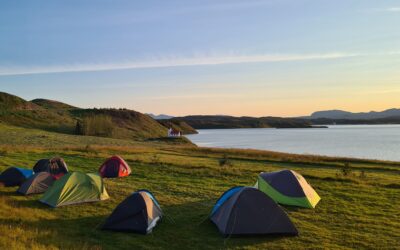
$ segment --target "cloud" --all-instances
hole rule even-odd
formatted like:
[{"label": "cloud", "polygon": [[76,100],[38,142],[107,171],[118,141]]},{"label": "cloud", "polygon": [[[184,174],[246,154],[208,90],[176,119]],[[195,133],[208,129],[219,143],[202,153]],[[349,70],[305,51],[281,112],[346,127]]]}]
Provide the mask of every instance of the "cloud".
[{"label": "cloud", "polygon": [[368,12],[400,12],[400,7],[389,7],[385,8],[374,8],[366,10]]},{"label": "cloud", "polygon": [[400,7],[392,7],[384,9],[385,11],[392,12],[400,12]]},{"label": "cloud", "polygon": [[132,69],[142,69],[161,68],[174,67],[197,66],[219,65],[249,63],[261,63],[284,62],[300,61],[321,60],[330,60],[358,56],[358,54],[336,53],[328,53],[326,54],[292,54],[286,55],[280,54],[271,55],[267,54],[259,55],[236,55],[214,56],[171,57],[151,59],[149,60],[106,63],[99,64],[99,63],[83,63],[60,65],[36,66],[0,66],[0,76],[22,75],[35,74],[63,73],[74,72],[87,72],[106,71]]},{"label": "cloud", "polygon": [[241,98],[244,96],[241,94],[195,94],[189,95],[184,93],[180,95],[174,95],[158,96],[144,97],[144,99],[151,100],[172,100],[183,99],[187,100],[200,99],[218,99]]}]

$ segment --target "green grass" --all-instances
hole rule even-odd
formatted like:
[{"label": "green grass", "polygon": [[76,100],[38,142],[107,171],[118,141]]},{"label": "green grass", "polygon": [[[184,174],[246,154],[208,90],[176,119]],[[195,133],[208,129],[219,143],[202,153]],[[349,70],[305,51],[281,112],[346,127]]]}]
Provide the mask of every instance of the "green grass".
[{"label": "green grass", "polygon": [[[67,135],[0,125],[0,170],[15,165],[31,168],[37,159],[58,155],[64,158],[72,171],[95,172],[106,157],[116,153],[123,156],[132,168],[132,176],[120,179],[106,179],[105,184],[111,198],[107,201],[70,206],[53,209],[38,202],[40,195],[22,196],[15,193],[16,188],[0,188],[0,249],[115,249],[254,249],[285,249],[322,248],[393,249],[400,245],[399,231],[400,225],[400,167],[399,163],[294,155],[252,150],[236,150],[197,148],[192,146],[176,145],[170,141],[137,142],[105,138]],[[283,169],[290,168],[303,174],[320,195],[322,199],[314,210],[289,207],[284,207],[301,234],[297,237],[270,237],[223,238],[208,218],[211,209],[217,199],[226,189],[236,185],[253,185],[259,172]],[[151,190],[160,202],[165,216],[163,220],[151,235],[145,236],[127,233],[115,233],[97,230],[116,205],[134,191],[143,188]],[[350,163],[351,174],[347,176],[339,175],[345,163]],[[220,159],[229,158],[230,165],[220,166]],[[366,178],[359,177],[361,171],[365,172]]]}]

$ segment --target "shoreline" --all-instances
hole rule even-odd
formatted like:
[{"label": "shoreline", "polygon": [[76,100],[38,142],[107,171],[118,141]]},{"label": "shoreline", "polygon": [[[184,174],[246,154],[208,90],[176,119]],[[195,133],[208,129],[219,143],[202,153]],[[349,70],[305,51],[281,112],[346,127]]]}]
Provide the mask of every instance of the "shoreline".
[{"label": "shoreline", "polygon": [[400,125],[357,125],[353,126],[345,125],[337,125],[325,130],[315,129],[316,130],[290,129],[229,129],[199,130],[199,134],[195,135],[188,135],[187,138],[199,147],[209,147],[226,149],[230,148],[234,149],[255,150],[278,152],[300,155],[311,155],[342,158],[352,158],[376,161],[400,162],[400,158],[397,153],[397,139],[400,132]]}]

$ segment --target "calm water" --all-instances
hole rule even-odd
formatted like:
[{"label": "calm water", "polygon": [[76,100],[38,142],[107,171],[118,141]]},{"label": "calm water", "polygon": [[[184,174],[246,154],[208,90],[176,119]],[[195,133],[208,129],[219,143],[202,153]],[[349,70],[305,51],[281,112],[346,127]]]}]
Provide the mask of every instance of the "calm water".
[{"label": "calm water", "polygon": [[331,126],[327,129],[241,129],[223,129],[199,130],[199,134],[187,136],[191,141],[200,146],[212,147],[235,148],[246,148],[292,153],[334,156],[352,157],[370,159],[376,159],[396,161],[400,161],[400,125],[338,125]]}]

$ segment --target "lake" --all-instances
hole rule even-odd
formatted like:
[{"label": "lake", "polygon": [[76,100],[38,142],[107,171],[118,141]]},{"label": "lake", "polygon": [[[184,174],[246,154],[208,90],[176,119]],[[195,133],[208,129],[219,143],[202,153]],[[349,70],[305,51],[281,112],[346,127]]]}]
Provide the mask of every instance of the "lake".
[{"label": "lake", "polygon": [[321,128],[301,129],[280,129],[266,128],[244,129],[216,129],[198,130],[199,134],[186,136],[198,146],[228,148],[257,149],[289,153],[333,156],[396,161],[400,161],[400,125],[333,125],[325,129]]}]

